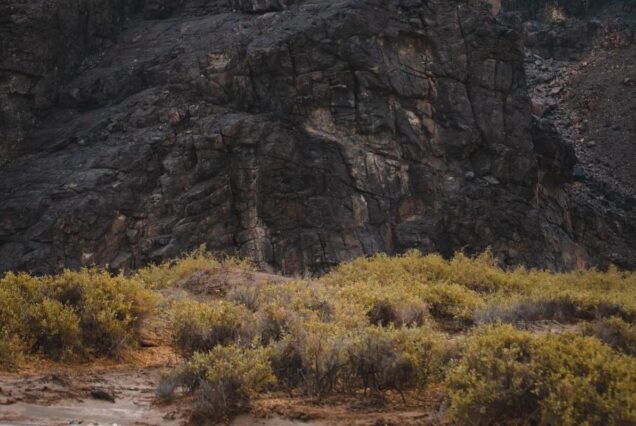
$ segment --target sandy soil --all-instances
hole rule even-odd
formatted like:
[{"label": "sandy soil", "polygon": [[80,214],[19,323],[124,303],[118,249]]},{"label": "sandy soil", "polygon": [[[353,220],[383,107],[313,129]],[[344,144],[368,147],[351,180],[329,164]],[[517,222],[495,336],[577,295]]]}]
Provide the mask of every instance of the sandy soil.
[{"label": "sandy soil", "polygon": [[[137,359],[127,360],[121,364],[106,362],[73,366],[44,363],[30,366],[24,371],[11,374],[0,374],[0,425],[40,425],[44,426],[71,425],[177,425],[190,424],[187,400],[177,400],[167,403],[158,401],[155,394],[162,370],[178,363],[179,359],[168,347],[143,349],[133,354]],[[363,396],[333,397],[319,402],[307,397],[292,397],[284,395],[266,395],[253,402],[251,412],[232,419],[229,424],[236,426],[259,425],[267,426],[326,425],[429,425],[443,423],[439,414],[443,401],[442,393],[435,388],[423,393],[406,394],[406,404],[397,396],[382,404]],[[100,400],[94,396],[100,390],[113,397],[115,402]]]}]

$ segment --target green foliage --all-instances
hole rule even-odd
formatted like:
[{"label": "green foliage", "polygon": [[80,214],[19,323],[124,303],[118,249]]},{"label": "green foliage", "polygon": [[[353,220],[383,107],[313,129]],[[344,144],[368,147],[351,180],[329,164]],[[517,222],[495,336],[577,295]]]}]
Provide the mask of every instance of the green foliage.
[{"label": "green foliage", "polygon": [[249,269],[250,265],[249,261],[233,257],[229,257],[221,260],[212,253],[208,252],[205,245],[201,245],[198,249],[192,251],[176,259],[166,261],[159,264],[151,264],[137,271],[135,277],[142,282],[147,288],[156,289],[164,289],[172,287],[178,282],[190,276],[194,273],[200,271],[208,271],[217,270],[221,268],[232,268]]},{"label": "green foliage", "polygon": [[189,276],[195,272],[203,270],[210,270],[218,268],[222,265],[216,257],[206,251],[205,244],[201,247],[176,259],[163,262],[159,264],[151,264],[137,271],[136,277],[145,284],[147,288],[159,289],[163,289],[171,287],[179,281]]},{"label": "green foliage", "polygon": [[40,303],[32,307],[26,317],[30,330],[30,334],[36,337],[32,348],[36,350],[41,350],[53,358],[60,359],[71,355],[81,349],[81,336],[80,319],[72,307],[63,304],[57,300],[47,298]]},{"label": "green foliage", "polygon": [[[158,393],[169,397],[178,387],[195,396],[197,414],[206,417],[222,417],[243,409],[255,393],[271,388],[300,392],[320,398],[330,394],[363,392],[382,398],[388,393],[425,388],[432,383],[443,383],[450,395],[452,421],[461,424],[523,423],[540,424],[631,424],[636,422],[636,367],[635,362],[636,274],[613,269],[603,272],[595,270],[565,273],[520,269],[507,271],[499,268],[490,252],[472,259],[459,253],[450,260],[413,251],[397,257],[381,255],[346,263],[321,279],[258,284],[249,282],[229,289],[220,301],[176,301],[171,308],[175,347],[186,357],[184,365],[165,376]],[[14,368],[23,354],[41,353],[59,360],[81,354],[117,355],[121,348],[134,342],[139,319],[151,312],[155,300],[150,289],[166,289],[202,270],[223,274],[226,266],[244,268],[246,264],[233,260],[221,262],[202,248],[175,261],[144,268],[131,277],[91,269],[38,278],[23,274],[8,274],[0,280],[0,368]],[[519,331],[497,323],[529,323],[546,321],[575,324],[579,334],[545,335]]]},{"label": "green foliage", "polygon": [[484,306],[484,302],[479,294],[458,284],[438,284],[430,286],[423,290],[423,299],[428,306],[431,315],[437,319],[444,320],[453,320],[465,324],[471,323],[476,310]]},{"label": "green foliage", "polygon": [[241,337],[248,337],[248,327],[253,321],[251,312],[243,306],[232,302],[222,301],[215,301],[207,303],[188,301],[177,302],[173,308],[174,312],[174,336],[175,346],[184,354],[189,356],[196,352],[206,352],[219,345],[225,345],[235,341]]},{"label": "green foliage", "polygon": [[448,373],[447,382],[452,403],[451,412],[457,421],[468,424],[494,424],[519,419],[535,424],[560,424],[567,425],[590,424],[630,424],[636,421],[636,359],[617,354],[612,349],[595,339],[571,335],[536,335],[516,330],[510,326],[489,326],[478,331],[468,341],[461,361]]},{"label": "green foliage", "polygon": [[195,353],[190,361],[171,375],[164,376],[161,388],[165,397],[171,395],[177,387],[182,387],[188,392],[194,392],[196,397],[195,410],[195,415],[204,418],[221,419],[243,409],[249,402],[251,396],[266,389],[276,381],[269,362],[270,351],[262,347],[243,347],[233,344],[227,346],[217,346],[208,353]]},{"label": "green foliage", "polygon": [[78,355],[102,355],[117,356],[125,345],[134,344],[138,322],[152,311],[156,297],[138,281],[119,275],[114,276],[103,270],[95,269],[83,269],[79,271],[66,271],[56,276],[34,277],[27,274],[8,274],[0,280],[0,334],[8,337],[9,343],[4,342],[3,347],[19,348],[18,352],[39,353],[57,359]]},{"label": "green foliage", "polygon": [[348,347],[348,375],[358,380],[360,386],[364,389],[370,389],[379,394],[387,390],[394,390],[400,393],[411,387],[423,387],[427,385],[432,377],[438,377],[441,369],[442,345],[438,334],[429,329],[419,328],[390,328],[368,327],[351,337],[352,342]]},{"label": "green foliage", "polygon": [[371,325],[366,325],[358,329],[346,329],[336,323],[325,323],[315,319],[292,327],[289,333],[273,346],[272,363],[277,377],[290,386],[302,385],[305,392],[320,398],[327,394],[340,391],[349,392],[357,389],[370,390],[378,396],[389,390],[400,392],[412,387],[423,387],[432,379],[440,378],[443,349],[443,340],[440,334],[427,327],[382,327]]},{"label": "green foliage", "polygon": [[584,326],[583,330],[585,334],[596,337],[615,349],[631,356],[636,357],[636,325],[628,323],[617,317],[613,317],[588,324]]},{"label": "green foliage", "polygon": [[[465,336],[478,323],[505,321],[513,323],[549,320],[564,322],[594,321],[615,316],[625,323],[623,328],[613,327],[620,339],[606,340],[617,348],[627,352],[630,328],[636,311],[635,275],[612,269],[606,272],[590,271],[561,274],[519,268],[510,272],[499,268],[489,252],[472,259],[459,253],[452,260],[410,252],[397,258],[382,255],[356,260],[315,281],[300,280],[270,284],[247,283],[229,290],[226,301],[178,307],[177,328],[187,329],[187,344],[179,344],[186,356],[211,349],[216,345],[257,344],[267,349],[278,389],[295,390],[320,398],[330,394],[363,390],[381,398],[387,393],[424,388],[432,382],[445,382],[451,394],[455,419],[459,422],[485,423],[525,418],[552,424],[579,422],[586,417],[611,423],[631,419],[617,406],[630,407],[625,382],[616,379],[634,358],[620,356],[596,340],[577,336],[560,337],[525,334],[508,327],[478,329],[465,351],[461,351]],[[543,346],[552,353],[572,353],[577,345],[585,345],[584,355],[597,350],[600,354],[589,367],[581,364],[586,359],[571,354],[558,361],[540,351]],[[579,386],[586,381],[599,386],[596,394],[564,392],[571,380]],[[451,330],[455,335],[451,338],[438,330]],[[589,407],[582,402],[586,397],[594,404]],[[451,373],[445,378],[450,365]]]},{"label": "green foliage", "polygon": [[23,345],[18,336],[5,331],[0,331],[0,370],[6,370],[15,369],[22,360],[23,356],[22,351]]}]

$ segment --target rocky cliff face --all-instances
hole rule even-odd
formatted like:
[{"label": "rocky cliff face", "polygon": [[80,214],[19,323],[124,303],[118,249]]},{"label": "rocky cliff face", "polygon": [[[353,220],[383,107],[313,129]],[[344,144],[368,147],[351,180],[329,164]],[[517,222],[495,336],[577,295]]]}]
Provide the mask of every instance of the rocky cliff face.
[{"label": "rocky cliff face", "polygon": [[[561,269],[613,262],[633,267],[635,233],[630,219],[610,218],[586,204],[574,204],[567,191],[576,157],[550,123],[532,118],[526,83],[521,32],[495,20],[484,3],[466,0],[217,0],[151,0],[132,2],[112,0],[57,0],[30,2],[11,0],[0,5],[0,115],[4,164],[0,168],[0,270],[28,269],[42,272],[94,263],[131,267],[172,256],[206,242],[209,249],[237,253],[286,273],[316,273],[349,258],[381,252],[399,252],[412,248],[449,254],[458,249],[477,251],[490,245],[503,262]],[[585,227],[573,213],[583,209]]]}]

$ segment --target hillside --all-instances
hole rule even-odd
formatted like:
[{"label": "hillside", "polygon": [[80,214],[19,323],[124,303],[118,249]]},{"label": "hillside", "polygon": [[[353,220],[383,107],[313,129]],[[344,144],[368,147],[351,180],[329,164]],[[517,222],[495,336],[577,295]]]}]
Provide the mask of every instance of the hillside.
[{"label": "hillside", "polygon": [[[0,270],[51,272],[93,264],[132,268],[178,255],[203,243],[213,250],[248,257],[262,267],[286,274],[321,274],[345,260],[380,252],[401,253],[411,248],[451,256],[457,249],[477,253],[490,246],[502,264],[547,267],[559,270],[613,264],[634,268],[636,232],[634,223],[633,130],[627,118],[633,106],[629,83],[622,91],[611,76],[601,81],[597,94],[611,86],[626,102],[608,131],[597,117],[580,117],[598,123],[587,128],[598,147],[590,150],[564,131],[580,103],[577,99],[557,99],[563,123],[540,115],[529,95],[536,78],[524,68],[533,49],[560,61],[570,52],[583,58],[599,34],[588,31],[598,12],[570,1],[563,21],[545,20],[541,2],[501,2],[501,13],[494,18],[488,6],[478,1],[360,0],[339,1],[169,0],[123,2],[116,0],[54,0],[33,2],[5,1],[0,6],[0,78],[2,163],[0,173]],[[608,46],[606,55],[623,55],[631,47]],[[628,12],[620,8],[618,19],[627,22]],[[605,2],[583,3],[604,9]]]}]

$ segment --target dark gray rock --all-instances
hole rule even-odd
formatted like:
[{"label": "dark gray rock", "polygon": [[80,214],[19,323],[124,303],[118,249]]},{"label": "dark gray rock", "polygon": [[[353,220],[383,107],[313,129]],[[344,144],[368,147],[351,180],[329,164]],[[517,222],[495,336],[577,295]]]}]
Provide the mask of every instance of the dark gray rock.
[{"label": "dark gray rock", "polygon": [[[10,136],[2,144],[12,157],[0,170],[0,270],[21,269],[44,272],[96,263],[124,269],[169,257],[206,243],[210,249],[240,254],[284,273],[317,273],[352,257],[417,248],[449,255],[456,250],[481,251],[490,245],[504,263],[564,269],[607,261],[602,244],[588,246],[579,239],[563,187],[571,177],[572,160],[554,135],[533,125],[523,66],[524,57],[519,33],[495,21],[481,4],[462,0],[344,0],[339,2],[254,0],[125,3],[114,1],[75,2],[60,0],[48,2],[48,9],[23,8],[21,1],[9,2],[16,10],[1,31],[19,41],[23,53],[4,43],[1,55],[13,64],[3,67],[0,94],[11,101],[3,104],[2,133]],[[625,237],[615,248],[619,262],[633,259],[634,239]],[[84,8],[95,8],[98,25],[85,25]],[[49,26],[19,25],[22,20],[51,22]],[[607,236],[618,233],[613,221],[602,230]],[[68,22],[78,30],[60,33]],[[27,50],[41,42],[47,49]]]}]

